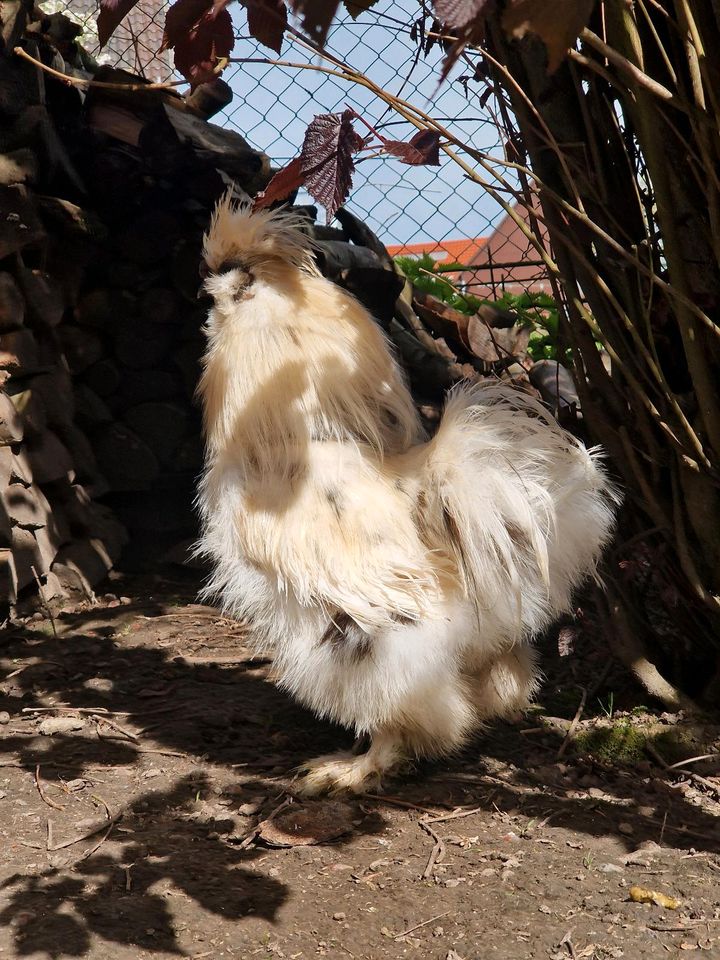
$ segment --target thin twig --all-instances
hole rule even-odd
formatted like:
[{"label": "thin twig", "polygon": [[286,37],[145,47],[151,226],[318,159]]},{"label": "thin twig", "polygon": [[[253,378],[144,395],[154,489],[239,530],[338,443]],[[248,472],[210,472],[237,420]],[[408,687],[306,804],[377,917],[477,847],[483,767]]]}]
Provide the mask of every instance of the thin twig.
[{"label": "thin twig", "polygon": [[468,810],[457,810],[446,815],[434,816],[429,820],[425,819],[423,822],[431,824],[459,819],[471,816],[475,814],[485,812],[485,807],[478,807]]},{"label": "thin twig", "polygon": [[430,809],[392,796],[369,794],[364,795],[365,798],[373,800],[380,801],[402,808],[415,810],[433,817],[436,815],[436,811]]},{"label": "thin twig", "polygon": [[[720,795],[720,784],[716,783],[709,779],[690,771],[680,771],[687,777],[718,795]],[[646,741],[645,748],[666,772],[670,771],[670,766],[652,743]]]},{"label": "thin twig", "polygon": [[31,63],[37,68],[70,86],[77,86],[87,88],[133,91],[143,91],[169,89],[189,84],[187,80],[134,84],[116,83],[99,81],[68,75],[45,64],[28,53],[21,47],[17,46],[13,50],[14,54]]},{"label": "thin twig", "polygon": [[139,738],[134,734],[111,719],[97,715],[91,715],[91,719],[95,721],[97,725],[103,723],[113,729],[124,737],[134,742],[139,742]]},{"label": "thin twig", "polygon": [[451,911],[449,910],[442,913],[415,925],[396,935],[393,939],[397,941],[415,931],[448,915]]},{"label": "thin twig", "polygon": [[420,819],[417,824],[434,839],[434,844],[425,868],[421,876],[423,880],[429,879],[432,875],[435,865],[443,860],[445,855],[445,846],[443,841],[425,819]]},{"label": "thin twig", "polygon": [[63,841],[56,843],[52,842],[52,823],[48,819],[48,852],[54,852],[69,847],[84,840],[94,836],[101,831],[112,826],[122,818],[124,812],[120,811],[111,818],[82,833]]},{"label": "thin twig", "polygon": [[666,767],[667,770],[672,770],[684,767],[689,764],[710,759],[720,759],[720,753],[712,753],[694,757],[671,764]]},{"label": "thin twig", "polygon": [[559,748],[556,759],[559,761],[563,756],[573,737],[576,729],[579,723],[583,713],[587,698],[587,690],[581,687],[582,695],[577,710],[569,728]]},{"label": "thin twig", "polygon": [[45,804],[57,810],[63,810],[65,809],[64,805],[60,805],[51,799],[44,793],[40,778],[40,765],[37,763],[35,770],[35,775],[34,777],[36,786],[41,799]]}]

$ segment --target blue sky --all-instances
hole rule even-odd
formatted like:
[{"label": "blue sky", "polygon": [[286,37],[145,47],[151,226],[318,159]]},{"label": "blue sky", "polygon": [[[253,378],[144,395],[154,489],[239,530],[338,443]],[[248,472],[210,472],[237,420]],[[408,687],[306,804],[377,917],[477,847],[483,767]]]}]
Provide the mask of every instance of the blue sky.
[{"label": "blue sky", "polygon": [[[408,34],[421,9],[417,0],[380,0],[371,10],[361,13],[355,22],[344,11],[330,32],[328,49],[385,88],[416,104],[464,135],[478,148],[499,153],[497,133],[486,109],[481,109],[473,92],[483,89],[470,83],[468,99],[457,78],[463,71],[456,68],[453,79],[437,89],[442,50],[433,49],[427,59],[421,56],[412,70],[417,47]],[[440,167],[410,167],[390,158],[365,159],[358,164],[348,206],[371,225],[386,243],[411,243],[487,235],[503,213],[495,202],[480,188],[464,178],[461,169],[444,157]],[[387,136],[406,140],[415,132],[413,127],[386,111],[385,105],[366,89],[320,73],[264,64],[233,64],[224,74],[236,96],[219,122],[238,130],[255,146],[267,152],[275,164],[280,165],[298,154],[308,122],[318,113],[336,112],[350,105]],[[239,57],[275,57],[248,37],[244,11],[238,4],[232,7],[239,38],[233,55]],[[282,59],[311,62],[301,47],[290,40],[283,49]]]}]

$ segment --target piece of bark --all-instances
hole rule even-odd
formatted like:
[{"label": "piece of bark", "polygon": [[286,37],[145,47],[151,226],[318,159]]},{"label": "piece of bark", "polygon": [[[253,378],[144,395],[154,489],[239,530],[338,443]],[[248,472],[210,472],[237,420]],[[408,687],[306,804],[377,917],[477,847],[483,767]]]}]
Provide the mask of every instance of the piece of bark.
[{"label": "piece of bark", "polygon": [[38,178],[39,164],[35,154],[30,148],[21,148],[0,155],[0,185],[36,184]]},{"label": "piece of bark", "polygon": [[47,422],[50,427],[56,430],[61,430],[67,425],[73,423],[75,412],[75,404],[73,382],[64,366],[57,365],[51,370],[33,377],[31,382],[32,390],[42,398],[44,404]]},{"label": "piece of bark", "polygon": [[96,242],[105,238],[107,234],[107,229],[96,214],[63,198],[51,196],[37,196],[37,205],[43,221],[63,234],[84,238],[88,238]]},{"label": "piece of bark", "polygon": [[0,49],[3,55],[9,56],[21,38],[25,30],[28,20],[32,13],[34,0],[3,0],[0,9]]},{"label": "piece of bark", "polygon": [[89,327],[101,329],[113,324],[123,324],[126,319],[135,315],[137,311],[137,298],[129,292],[124,290],[118,291],[103,287],[84,292],[79,298],[74,312],[76,321],[79,325]]},{"label": "piece of bark", "polygon": [[117,391],[122,381],[121,373],[116,363],[109,358],[103,358],[84,371],[83,380],[90,388],[102,398],[106,398]]},{"label": "piece of bark", "polygon": [[172,178],[189,174],[198,166],[215,167],[225,172],[238,182],[251,195],[264,188],[270,177],[270,166],[268,156],[254,149],[239,133],[207,122],[186,111],[181,111],[166,103],[146,125],[139,137],[139,146],[148,155],[154,158],[166,175]]},{"label": "piece of bark", "polygon": [[11,186],[0,185],[0,260],[28,246],[39,242],[45,238],[45,232],[34,207],[34,203],[28,197],[24,187],[15,185]]},{"label": "piece of bark", "polygon": [[159,473],[158,459],[150,448],[131,430],[122,424],[114,423],[95,438],[94,448],[99,468],[107,480],[111,490],[120,492],[149,490]]},{"label": "piece of bark", "polygon": [[35,575],[42,576],[48,569],[45,565],[37,541],[33,532],[16,526],[12,530],[12,551],[15,567],[16,583],[18,592],[30,584],[35,582]]},{"label": "piece of bark", "polygon": [[24,328],[0,334],[0,370],[5,370],[14,376],[27,376],[39,371],[41,367],[37,343],[34,334],[29,330]]},{"label": "piece of bark", "polygon": [[86,370],[102,358],[104,351],[102,341],[98,336],[88,330],[68,324],[62,324],[59,329],[58,334],[64,355],[71,373],[76,376]]},{"label": "piece of bark", "polygon": [[139,311],[142,318],[150,323],[169,324],[178,323],[182,317],[182,310],[180,298],[176,292],[168,288],[158,287],[153,287],[143,293],[139,302]]},{"label": "piece of bark", "polygon": [[172,457],[187,429],[187,412],[180,404],[165,402],[150,402],[137,405],[127,410],[123,417],[124,421],[153,451],[162,464],[171,464]]},{"label": "piece of bark", "polygon": [[74,403],[75,411],[75,419],[79,427],[85,430],[93,430],[103,424],[110,423],[113,419],[110,409],[101,397],[85,384],[76,382],[74,386],[75,399]]},{"label": "piece of bark", "polygon": [[54,481],[73,473],[74,465],[70,453],[54,432],[47,430],[39,437],[27,441],[25,449],[32,473],[33,481],[40,484]]},{"label": "piece of bark", "polygon": [[336,241],[317,241],[316,255],[320,268],[325,276],[333,280],[339,277],[342,272],[351,268],[378,269],[381,265],[381,261],[374,252],[366,248]]},{"label": "piece of bark", "polygon": [[113,563],[103,543],[97,538],[78,541],[61,548],[50,569],[58,578],[63,588],[70,593],[88,598],[93,596],[93,588],[105,578],[113,567]]},{"label": "piece of bark", "polygon": [[578,410],[580,405],[579,396],[572,377],[569,371],[555,360],[545,359],[535,362],[528,373],[530,381],[557,416],[561,411]]},{"label": "piece of bark", "polygon": [[61,290],[50,275],[39,270],[20,267],[17,272],[17,278],[19,286],[25,299],[27,310],[28,323],[34,327],[47,325],[53,328],[59,324],[63,316],[65,305]]},{"label": "piece of bark", "polygon": [[157,369],[150,374],[144,370],[126,370],[119,389],[113,398],[113,404],[116,409],[123,411],[140,404],[168,401],[174,400],[182,395],[182,388],[178,374],[173,371]]},{"label": "piece of bark", "polygon": [[11,548],[2,548],[0,551],[0,605],[8,607],[12,605],[16,602],[18,591],[18,579],[14,556]]},{"label": "piece of bark", "polygon": [[24,425],[22,420],[10,398],[5,391],[0,390],[0,447],[21,442],[24,432]]},{"label": "piece of bark", "polygon": [[356,217],[346,207],[341,207],[336,213],[336,219],[341,223],[346,239],[359,246],[365,247],[373,252],[384,266],[394,271],[395,265],[385,246],[371,229],[362,221]]},{"label": "piece of bark", "polygon": [[23,326],[25,314],[25,300],[16,282],[9,272],[3,271],[0,274],[0,332],[6,332],[15,330]]},{"label": "piece of bark", "polygon": [[24,436],[28,438],[39,437],[47,427],[47,416],[45,404],[41,395],[34,387],[34,380],[40,378],[30,378],[29,381],[17,381],[11,379],[6,388],[8,394],[18,414],[22,419],[24,427]]},{"label": "piece of bark", "polygon": [[133,370],[147,370],[158,367],[169,355],[176,335],[172,327],[139,323],[126,323],[123,327],[117,330],[114,345],[115,356],[121,364]]},{"label": "piece of bark", "polygon": [[201,84],[185,97],[185,101],[188,108],[202,119],[207,120],[222,110],[230,104],[233,98],[233,90],[227,82],[218,77],[206,83]]}]

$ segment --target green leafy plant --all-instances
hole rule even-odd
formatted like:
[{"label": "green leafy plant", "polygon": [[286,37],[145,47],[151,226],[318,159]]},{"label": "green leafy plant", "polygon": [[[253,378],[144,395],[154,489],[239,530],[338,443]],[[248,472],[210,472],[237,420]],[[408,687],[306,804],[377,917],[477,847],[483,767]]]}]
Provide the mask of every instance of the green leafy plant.
[{"label": "green leafy plant", "polygon": [[443,263],[439,265],[427,252],[418,257],[400,256],[395,258],[396,265],[418,290],[434,296],[463,314],[470,315],[477,313],[482,304],[490,304],[498,308],[515,314],[519,324],[531,330],[527,351],[531,360],[552,359],[557,360],[569,366],[572,362],[568,352],[561,349],[558,338],[559,324],[558,308],[553,297],[543,292],[525,292],[516,294],[506,291],[494,301],[483,299],[462,292],[445,274],[466,269],[461,263]]}]

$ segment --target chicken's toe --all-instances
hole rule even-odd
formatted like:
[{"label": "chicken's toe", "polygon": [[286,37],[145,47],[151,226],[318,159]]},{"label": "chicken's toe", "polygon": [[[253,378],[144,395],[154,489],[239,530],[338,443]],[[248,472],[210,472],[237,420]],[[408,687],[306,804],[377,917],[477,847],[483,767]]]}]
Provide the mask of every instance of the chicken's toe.
[{"label": "chicken's toe", "polygon": [[340,751],[310,760],[299,769],[302,775],[296,790],[301,796],[314,796],[325,793],[351,793],[360,794],[378,783],[381,772],[366,753],[358,756],[346,751]]}]

